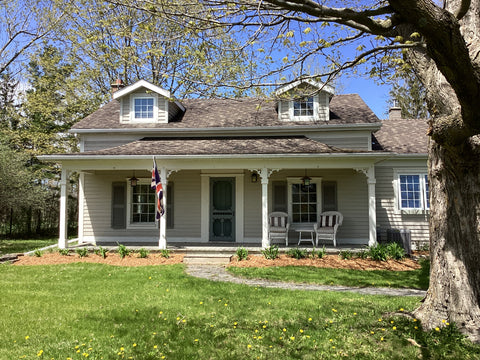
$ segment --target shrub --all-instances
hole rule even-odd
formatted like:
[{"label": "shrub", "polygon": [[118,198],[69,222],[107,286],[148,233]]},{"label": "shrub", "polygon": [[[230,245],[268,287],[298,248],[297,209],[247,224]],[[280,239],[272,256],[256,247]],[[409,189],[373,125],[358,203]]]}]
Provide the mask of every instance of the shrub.
[{"label": "shrub", "polygon": [[166,249],[162,249],[160,252],[160,256],[164,258],[168,258],[166,259],[170,258],[170,250]]},{"label": "shrub", "polygon": [[65,248],[67,249],[58,249],[59,254],[63,255],[64,256],[68,256],[69,254],[69,249]]},{"label": "shrub", "polygon": [[429,250],[429,242],[422,242],[418,247],[418,251],[424,251],[428,252]]},{"label": "shrub", "polygon": [[38,249],[33,252],[35,253],[33,253],[35,257],[41,257],[43,254],[44,253],[40,250]]},{"label": "shrub", "polygon": [[88,249],[84,247],[82,248],[77,248],[75,251],[78,255],[80,258],[87,257],[88,255]]},{"label": "shrub", "polygon": [[[321,259],[322,258],[326,255],[326,249],[324,245],[322,248],[322,249],[317,250],[316,252],[316,256]],[[315,250],[313,250],[312,253],[315,253]]]},{"label": "shrub", "polygon": [[149,254],[149,251],[143,248],[142,248],[138,250],[138,257],[143,258],[147,258]]},{"label": "shrub", "polygon": [[265,259],[272,260],[278,258],[279,251],[277,245],[271,245],[271,246],[262,250],[262,254],[264,255]]},{"label": "shrub", "polygon": [[403,248],[403,247],[396,243],[391,243],[387,245],[387,252],[389,257],[396,260],[400,260],[404,258],[406,254],[404,249]]},{"label": "shrub", "polygon": [[377,244],[376,246],[371,246],[368,251],[371,258],[376,261],[387,261],[388,259],[388,253],[387,248],[385,245],[381,244]]},{"label": "shrub", "polygon": [[130,254],[130,250],[124,245],[122,244],[118,244],[118,252],[119,256],[123,259],[124,258]]},{"label": "shrub", "polygon": [[108,251],[108,249],[106,249],[100,246],[99,248],[94,250],[95,254],[101,256],[104,260],[106,257],[106,255]]},{"label": "shrub", "polygon": [[303,249],[304,250],[297,248],[293,248],[289,250],[288,249],[287,255],[298,260],[298,259],[302,259],[307,257],[307,250]]},{"label": "shrub", "polygon": [[344,260],[350,260],[353,256],[352,252],[349,250],[343,250],[339,252],[339,257]]},{"label": "shrub", "polygon": [[369,256],[369,252],[367,250],[363,249],[357,253],[357,257],[361,259],[367,259]]},{"label": "shrub", "polygon": [[239,261],[246,260],[248,257],[248,250],[243,247],[241,247],[236,250],[236,255]]}]

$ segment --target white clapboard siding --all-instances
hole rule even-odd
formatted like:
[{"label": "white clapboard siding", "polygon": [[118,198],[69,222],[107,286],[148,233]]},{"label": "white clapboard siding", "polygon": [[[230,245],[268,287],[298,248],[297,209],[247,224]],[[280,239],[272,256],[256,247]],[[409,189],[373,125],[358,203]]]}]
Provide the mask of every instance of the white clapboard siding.
[{"label": "white clapboard siding", "polygon": [[395,201],[393,185],[393,180],[394,173],[392,167],[376,167],[375,171],[376,175],[376,194],[377,226],[381,229],[380,234],[384,239],[386,235],[386,229],[394,228],[399,229],[409,229],[411,233],[412,242],[416,243],[423,242],[428,242],[429,239],[428,214],[408,214],[395,212]]},{"label": "white clapboard siding", "polygon": [[256,183],[252,183],[250,179],[250,173],[247,173],[248,175],[244,177],[245,179],[244,219],[245,223],[244,234],[246,238],[261,240],[262,232],[262,185],[260,179]]}]

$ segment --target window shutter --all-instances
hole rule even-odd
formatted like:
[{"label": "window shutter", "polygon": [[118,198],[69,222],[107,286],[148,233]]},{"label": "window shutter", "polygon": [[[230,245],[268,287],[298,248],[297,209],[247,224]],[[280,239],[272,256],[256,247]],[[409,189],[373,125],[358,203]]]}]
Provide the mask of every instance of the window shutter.
[{"label": "window shutter", "polygon": [[112,184],[112,210],[111,227],[115,229],[125,229],[126,227],[126,182],[117,182]]},{"label": "window shutter", "polygon": [[173,208],[174,200],[173,195],[174,197],[173,187],[173,183],[169,182],[167,186],[167,194],[166,215],[166,225],[168,229],[174,228],[174,215]]},{"label": "window shutter", "polygon": [[279,211],[286,212],[288,211],[287,192],[287,183],[283,181],[273,181],[272,183],[273,193],[273,197],[272,201],[273,207],[273,211]]},{"label": "window shutter", "polygon": [[338,210],[337,201],[337,185],[335,181],[326,181],[322,182],[322,211],[336,211]]}]

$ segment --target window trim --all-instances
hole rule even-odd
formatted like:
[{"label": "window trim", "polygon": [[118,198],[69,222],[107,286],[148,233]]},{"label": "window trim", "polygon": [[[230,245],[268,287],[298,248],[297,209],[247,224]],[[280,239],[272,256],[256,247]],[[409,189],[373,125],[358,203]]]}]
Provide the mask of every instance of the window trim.
[{"label": "window trim", "polygon": [[318,120],[319,116],[319,98],[318,94],[316,94],[312,96],[307,96],[307,98],[312,98],[313,100],[313,115],[299,115],[295,116],[294,113],[294,103],[300,100],[296,99],[293,99],[289,101],[289,114],[290,120],[295,121],[309,121]]},{"label": "window trim", "polygon": [[[130,185],[128,177],[126,180],[127,184],[127,201],[126,208],[127,206],[126,217],[127,215],[126,222],[126,229],[154,229],[158,226],[155,221],[151,222],[133,223],[132,220],[132,195],[133,197],[132,188]],[[138,180],[138,185],[151,185],[151,178],[142,178]]]},{"label": "window trim", "polygon": [[[426,185],[425,176],[428,180],[428,175],[425,169],[394,169],[394,177],[393,182],[394,188],[395,210],[395,214],[421,214],[430,211],[430,207],[427,207],[426,189]],[[420,198],[420,208],[403,208],[401,204],[400,176],[406,176],[408,175],[414,175],[419,176],[420,190],[421,195]]]},{"label": "window trim", "polygon": [[[135,123],[154,123],[158,122],[158,96],[155,94],[145,94],[132,94],[130,98],[130,122]],[[135,99],[153,99],[153,118],[135,118]]]},{"label": "window trim", "polygon": [[288,212],[289,221],[292,225],[292,228],[295,228],[295,226],[300,226],[308,224],[313,226],[314,223],[318,222],[320,215],[322,211],[322,200],[323,196],[322,191],[322,177],[311,177],[311,184],[316,184],[317,188],[317,202],[316,204],[317,218],[316,222],[307,222],[303,223],[299,222],[293,222],[292,213],[293,215],[292,186],[294,184],[301,184],[303,179],[296,177],[287,177],[287,190]]}]

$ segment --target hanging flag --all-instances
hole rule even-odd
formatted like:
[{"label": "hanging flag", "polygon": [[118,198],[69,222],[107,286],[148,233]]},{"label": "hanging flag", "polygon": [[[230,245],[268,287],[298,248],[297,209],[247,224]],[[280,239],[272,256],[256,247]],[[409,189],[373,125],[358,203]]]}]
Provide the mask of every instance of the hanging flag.
[{"label": "hanging flag", "polygon": [[157,200],[156,215],[156,220],[159,220],[162,215],[163,217],[165,210],[164,212],[163,199],[163,188],[160,177],[158,172],[156,163],[155,159],[153,160],[152,179],[151,186],[152,190],[155,190]]}]

